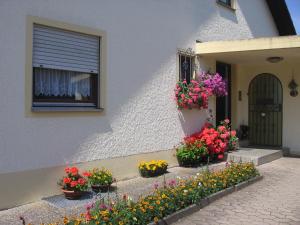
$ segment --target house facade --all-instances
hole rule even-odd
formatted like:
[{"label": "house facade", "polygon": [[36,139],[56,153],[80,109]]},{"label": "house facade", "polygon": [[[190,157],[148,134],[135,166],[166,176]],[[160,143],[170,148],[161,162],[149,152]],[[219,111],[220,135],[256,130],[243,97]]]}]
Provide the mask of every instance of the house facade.
[{"label": "house facade", "polygon": [[[157,1],[120,0],[106,1],[55,0],[51,1],[29,0],[0,1],[0,53],[0,97],[2,105],[0,112],[0,209],[8,208],[60,193],[56,183],[66,165],[77,165],[84,169],[103,166],[109,168],[118,180],[137,176],[137,165],[140,160],[165,159],[173,166],[177,164],[174,154],[174,148],[184,136],[199,130],[207,118],[207,110],[178,111],[173,99],[175,82],[181,77],[187,76],[187,70],[182,71],[182,61],[188,62],[188,76],[197,71],[218,71],[230,78],[230,96],[226,99],[211,99],[209,106],[216,118],[231,117],[234,129],[243,125],[250,126],[249,119],[251,114],[251,125],[259,126],[258,117],[265,117],[268,112],[255,108],[250,113],[248,105],[270,105],[273,123],[269,122],[268,129],[279,130],[276,138],[270,130],[268,141],[258,139],[266,133],[266,125],[250,132],[254,144],[290,148],[291,152],[298,153],[300,148],[297,138],[299,97],[292,97],[288,87],[291,80],[299,80],[300,73],[297,37],[280,39],[279,35],[294,35],[295,31],[284,1],[245,0],[217,1],[213,0]],[[271,57],[280,57],[280,63],[269,64],[265,59]],[[255,39],[255,43],[241,42],[234,44],[231,40]],[[257,39],[261,47],[272,41],[280,47],[271,45],[257,49]],[[270,96],[262,99],[266,87]],[[276,88],[276,102],[271,100]],[[259,80],[251,84],[254,78],[260,74]],[[253,104],[249,103],[249,90],[252,94],[251,100]],[[296,44],[288,46],[291,40]],[[278,37],[273,40],[266,37]],[[260,89],[262,94],[256,94]]]}]

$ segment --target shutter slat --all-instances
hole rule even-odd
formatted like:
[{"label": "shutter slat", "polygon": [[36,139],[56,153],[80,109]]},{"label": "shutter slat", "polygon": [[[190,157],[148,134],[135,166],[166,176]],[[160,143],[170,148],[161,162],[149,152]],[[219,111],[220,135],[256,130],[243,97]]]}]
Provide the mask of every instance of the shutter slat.
[{"label": "shutter slat", "polygon": [[[97,58],[95,57],[83,57],[81,56],[83,55],[69,54],[67,60],[72,60],[82,62],[93,63],[98,63]],[[38,58],[46,60],[48,58],[67,59],[61,56],[57,56],[55,53],[47,52],[43,51],[45,52],[34,52],[36,58]]]},{"label": "shutter slat", "polygon": [[98,73],[99,65],[99,37],[68,31],[63,30],[39,25],[34,25],[33,38],[33,67],[42,67],[52,69],[58,69],[82,72],[89,72]]},{"label": "shutter slat", "polygon": [[73,40],[78,42],[89,43],[93,43],[98,40],[98,37],[90,35],[81,34],[81,33],[64,30],[57,28],[50,27],[38,25],[34,25],[34,32],[37,34],[41,34],[47,36],[56,38],[61,39],[59,38],[64,39]]},{"label": "shutter slat", "polygon": [[97,56],[98,55],[98,51],[90,51],[89,49],[85,48],[75,47],[77,46],[72,47],[65,45],[55,45],[55,43],[45,42],[41,43],[40,41],[35,41],[37,42],[33,44],[33,47],[37,47],[39,49],[52,49],[57,51],[61,51],[61,50],[72,53],[80,53],[93,56]]},{"label": "shutter slat", "polygon": [[52,38],[46,37],[35,37],[35,43],[41,44],[48,43],[48,44],[51,43],[51,45],[56,46],[69,47],[73,49],[82,50],[80,49],[85,49],[88,51],[96,51],[98,47],[98,46],[85,45],[81,43],[76,42],[69,40],[65,40],[63,41]]}]

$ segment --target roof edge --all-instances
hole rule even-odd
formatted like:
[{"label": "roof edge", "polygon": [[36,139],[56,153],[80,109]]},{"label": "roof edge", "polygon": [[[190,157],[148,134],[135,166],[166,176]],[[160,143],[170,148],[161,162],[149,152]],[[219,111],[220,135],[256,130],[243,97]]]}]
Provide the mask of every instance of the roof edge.
[{"label": "roof edge", "polygon": [[269,8],[276,26],[279,34],[281,36],[292,35],[296,35],[296,31],[289,11],[286,3],[285,0],[266,0],[266,2]]}]

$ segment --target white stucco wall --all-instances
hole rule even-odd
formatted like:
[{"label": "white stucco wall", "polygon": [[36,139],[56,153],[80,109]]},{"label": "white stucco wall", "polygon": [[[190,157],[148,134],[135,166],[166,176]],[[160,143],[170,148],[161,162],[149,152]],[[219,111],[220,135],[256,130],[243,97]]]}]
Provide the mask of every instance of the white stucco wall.
[{"label": "white stucco wall", "polygon": [[236,97],[234,103],[236,106],[236,128],[242,124],[248,125],[248,95],[247,95],[250,82],[257,75],[264,73],[269,73],[274,75],[281,81],[283,89],[283,131],[282,129],[283,137],[283,147],[286,147],[290,149],[291,153],[299,155],[300,153],[299,131],[300,121],[299,123],[300,109],[300,96],[294,97],[290,97],[290,89],[287,87],[293,76],[296,82],[296,83],[300,84],[300,67],[298,63],[292,62],[286,60],[282,62],[277,64],[251,65],[238,65],[236,76],[236,80],[235,88],[234,92],[237,93],[240,89],[242,92],[242,101],[237,101]]},{"label": "white stucco wall", "polygon": [[[265,36],[276,36],[277,32],[265,2],[261,0],[237,0],[236,11],[232,11],[216,4],[215,0],[141,0],[90,0],[86,1],[74,0],[0,0],[0,6],[0,121],[0,173],[11,172],[62,165],[67,163],[87,161],[118,156],[169,149],[178,144],[184,135],[199,129],[206,117],[205,111],[200,112],[196,110],[181,113],[177,111],[173,98],[173,89],[177,78],[176,63],[176,48],[194,47],[196,38],[203,41],[247,38]],[[31,15],[104,30],[108,34],[107,94],[107,112],[105,116],[52,116],[44,118],[25,117],[24,97],[25,89],[25,36],[27,15]],[[206,64],[203,69],[213,66]]]}]

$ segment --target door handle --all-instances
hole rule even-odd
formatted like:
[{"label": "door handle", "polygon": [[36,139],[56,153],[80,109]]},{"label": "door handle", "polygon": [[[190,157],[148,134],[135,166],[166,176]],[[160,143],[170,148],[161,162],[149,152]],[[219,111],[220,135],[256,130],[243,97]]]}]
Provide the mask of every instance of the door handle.
[{"label": "door handle", "polygon": [[261,117],[265,117],[266,115],[266,113],[262,112],[261,115]]}]

